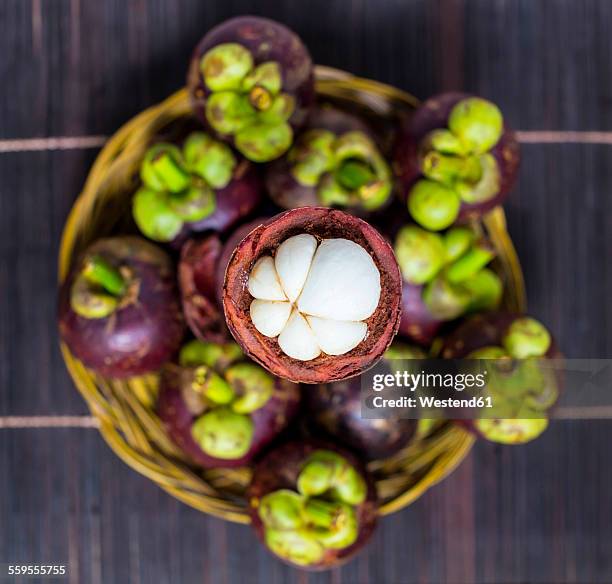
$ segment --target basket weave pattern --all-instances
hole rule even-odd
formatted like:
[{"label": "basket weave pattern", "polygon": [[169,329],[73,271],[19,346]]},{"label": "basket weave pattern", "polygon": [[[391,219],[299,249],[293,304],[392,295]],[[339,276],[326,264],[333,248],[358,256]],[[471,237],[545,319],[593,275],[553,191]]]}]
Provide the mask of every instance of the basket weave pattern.
[{"label": "basket weave pattern", "polygon": [[[170,441],[154,411],[159,380],[154,374],[122,381],[105,379],[87,369],[62,345],[63,356],[72,378],[98,422],[102,436],[115,453],[126,463],[181,501],[203,512],[239,523],[249,523],[243,493],[250,479],[250,468],[195,471],[177,447]],[[155,136],[172,122],[192,116],[187,90],[182,89],[158,105],[146,110],[131,120],[112,136],[97,157],[81,194],[75,203],[64,229],[59,258],[59,281],[64,281],[73,260],[95,239],[122,231],[130,214],[131,196],[138,186],[138,169],[145,152]],[[440,421],[392,458],[370,463],[369,467],[374,475],[380,501],[380,514],[389,514],[411,503],[433,485],[449,474],[467,455],[473,443],[473,436],[451,423]],[[418,105],[417,99],[393,87],[325,67],[316,67],[317,93],[323,100],[356,104],[370,115],[393,123],[398,115],[406,115]],[[494,210],[476,227],[486,232],[497,250],[496,269],[505,283],[504,309],[523,312],[525,306],[523,278],[512,243],[507,233],[503,211],[499,208]]]}]

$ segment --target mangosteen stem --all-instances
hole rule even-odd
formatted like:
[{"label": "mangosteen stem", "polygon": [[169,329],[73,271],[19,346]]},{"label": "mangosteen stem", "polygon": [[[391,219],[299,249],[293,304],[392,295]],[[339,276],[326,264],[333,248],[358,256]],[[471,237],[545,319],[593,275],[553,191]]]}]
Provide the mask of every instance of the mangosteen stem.
[{"label": "mangosteen stem", "polygon": [[455,156],[449,156],[441,153],[434,150],[427,153],[422,160],[422,171],[424,175],[433,180],[449,184],[458,179],[471,183],[479,181],[482,175],[482,168],[479,159],[474,156],[465,157]]},{"label": "mangosteen stem", "polygon": [[105,291],[116,297],[120,297],[125,293],[127,286],[124,278],[116,267],[111,264],[100,255],[94,255],[85,262],[82,272],[87,281],[93,284],[101,286]]},{"label": "mangosteen stem", "polygon": [[266,111],[271,107],[273,100],[272,96],[270,92],[264,88],[260,86],[256,86],[249,92],[249,101],[257,110],[262,111]]},{"label": "mangosteen stem", "polygon": [[351,159],[343,162],[336,172],[336,179],[343,187],[349,190],[356,190],[376,179],[376,176],[367,163],[357,160]]},{"label": "mangosteen stem", "polygon": [[155,172],[159,177],[163,177],[163,181],[169,190],[174,193],[180,192],[187,187],[190,182],[190,175],[168,151],[163,150],[154,156],[150,163]]},{"label": "mangosteen stem", "polygon": [[326,501],[318,498],[309,498],[304,507],[303,512],[308,522],[315,526],[330,529],[334,529],[343,511],[343,507],[340,503]]},{"label": "mangosteen stem", "polygon": [[222,405],[230,403],[234,399],[235,395],[231,386],[222,378],[205,365],[201,365],[193,370],[193,379],[191,383],[193,390],[203,395],[216,404]]},{"label": "mangosteen stem", "polygon": [[446,274],[447,279],[452,283],[458,283],[466,280],[472,277],[489,263],[493,258],[495,254],[491,248],[486,246],[475,246],[463,255],[448,267]]}]

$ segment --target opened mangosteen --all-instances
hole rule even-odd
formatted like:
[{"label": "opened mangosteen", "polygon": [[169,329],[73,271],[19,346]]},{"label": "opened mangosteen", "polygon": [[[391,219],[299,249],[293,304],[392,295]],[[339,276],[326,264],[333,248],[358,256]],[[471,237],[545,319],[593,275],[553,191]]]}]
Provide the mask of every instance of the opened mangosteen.
[{"label": "opened mangosteen", "polygon": [[230,19],[208,32],[195,49],[188,74],[188,86],[196,115],[221,138],[232,143],[245,157],[254,162],[267,162],[279,157],[289,149],[293,141],[293,130],[304,124],[314,97],[313,65],[308,51],[298,36],[282,24],[263,18],[248,16]]},{"label": "opened mangosteen", "polygon": [[461,93],[445,93],[429,99],[415,112],[401,132],[396,144],[394,168],[401,187],[401,193],[414,220],[425,228],[437,231],[448,227],[457,221],[478,217],[503,202],[516,180],[520,159],[519,146],[513,132],[505,125],[503,117],[496,105],[484,99]]},{"label": "opened mangosteen", "polygon": [[184,314],[188,325],[194,335],[201,341],[223,342],[229,340],[230,336],[223,313],[222,300],[223,283],[226,268],[232,253],[240,241],[254,228],[267,219],[259,219],[235,229],[224,243],[216,233],[202,237],[189,239],[182,245],[178,270],[178,277]]},{"label": "opened mangosteen", "polygon": [[[362,417],[361,388],[361,377],[355,377],[351,379],[328,384],[320,384],[305,392],[306,401],[308,408],[308,422],[318,430],[363,456],[367,460],[387,458],[398,452],[408,445],[414,436],[417,428],[417,420],[394,417],[371,419]],[[427,356],[421,349],[395,341],[385,353],[382,360],[389,361],[396,359],[423,359]]]},{"label": "opened mangosteen", "polygon": [[395,242],[395,252],[403,278],[402,315],[399,330],[400,334],[422,345],[430,345],[444,323],[470,312],[484,311],[496,309],[501,301],[503,286],[498,276],[486,266],[496,255],[489,242],[476,236],[475,232],[467,227],[454,227],[441,234],[425,230],[415,225],[406,225],[399,230]]},{"label": "opened mangosteen", "polygon": [[315,442],[293,442],[275,449],[256,465],[247,495],[253,527],[268,549],[285,562],[310,570],[326,569],[342,564],[364,547],[375,529],[377,516],[377,503],[376,492],[371,477],[354,456],[333,446]]},{"label": "opened mangosteen", "polygon": [[325,383],[355,376],[372,366],[390,345],[399,325],[401,297],[401,277],[392,249],[374,228],[362,220],[343,212],[326,208],[305,207],[283,213],[250,232],[236,248],[227,267],[223,295],[223,305],[228,326],[234,337],[249,356],[276,375],[298,382]]},{"label": "opened mangosteen", "polygon": [[475,359],[492,360],[486,364],[487,378],[486,391],[492,397],[493,410],[483,410],[483,415],[477,419],[458,422],[490,441],[508,444],[525,443],[538,437],[548,427],[548,413],[557,401],[562,383],[560,372],[542,365],[542,359],[558,359],[563,358],[548,330],[538,321],[528,316],[505,313],[490,313],[475,316],[464,323],[445,340],[440,356],[446,359]]},{"label": "opened mangosteen", "polygon": [[185,345],[181,351],[178,365],[172,364],[166,366],[162,374],[158,404],[158,414],[173,441],[197,464],[207,468],[243,466],[247,464],[287,426],[297,411],[300,399],[299,385],[276,378],[257,365],[247,360],[237,344],[231,343],[222,344],[204,343],[196,340]]},{"label": "opened mangosteen", "polygon": [[194,132],[187,137],[181,147],[172,143],[162,142],[153,145],[146,153],[140,169],[140,176],[143,184],[135,194],[133,200],[133,217],[141,232],[152,240],[163,242],[174,241],[192,232],[215,231],[224,231],[251,213],[261,200],[262,183],[254,166],[247,161],[236,156],[229,146],[212,138],[204,132]]},{"label": "opened mangosteen", "polygon": [[393,185],[392,172],[379,148],[374,132],[358,117],[333,107],[317,107],[310,117],[307,127],[298,136],[294,145],[287,154],[270,165],[266,171],[266,188],[272,199],[281,207],[288,209],[306,206],[327,206],[347,209],[362,213],[375,211],[384,207],[390,201]]},{"label": "opened mangosteen", "polygon": [[107,377],[122,378],[138,375],[157,370],[178,352],[184,333],[184,325],[172,260],[163,250],[139,237],[124,236],[98,240],[85,251],[75,265],[60,291],[59,326],[61,336],[72,352],[86,366]]}]

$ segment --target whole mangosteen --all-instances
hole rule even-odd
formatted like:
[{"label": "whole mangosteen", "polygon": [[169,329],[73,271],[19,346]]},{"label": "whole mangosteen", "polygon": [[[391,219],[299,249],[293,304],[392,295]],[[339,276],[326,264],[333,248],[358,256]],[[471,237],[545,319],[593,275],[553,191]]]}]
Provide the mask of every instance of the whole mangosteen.
[{"label": "whole mangosteen", "polygon": [[375,529],[377,516],[377,496],[372,480],[365,469],[354,456],[334,446],[315,442],[292,442],[275,449],[256,465],[247,495],[253,527],[268,549],[285,562],[310,570],[328,569],[344,563],[365,545]]},{"label": "whole mangosteen", "polygon": [[349,214],[327,208],[305,207],[283,213],[250,232],[235,249],[226,271],[223,298],[224,309],[228,326],[234,337],[248,355],[276,375],[298,382],[323,383],[352,377],[372,366],[383,355],[396,333],[400,318],[401,280],[398,266],[390,246],[372,226]]},{"label": "whole mangosteen", "polygon": [[445,93],[429,99],[417,110],[400,133],[395,150],[394,168],[401,187],[400,193],[415,221],[424,227],[436,231],[444,229],[456,222],[480,216],[503,201],[515,182],[520,160],[519,146],[513,133],[505,124],[500,110],[490,101],[463,93]]},{"label": "whole mangosteen", "polygon": [[467,227],[453,227],[442,234],[431,232],[412,224],[400,228],[395,241],[395,252],[403,278],[402,315],[399,330],[400,334],[424,346],[430,345],[444,323],[455,319],[469,312],[492,310],[497,308],[501,300],[503,289],[501,281],[493,271],[486,267],[496,254],[489,242],[476,236],[475,232]]},{"label": "whole mangosteen", "polygon": [[218,136],[231,143],[248,159],[255,162],[267,162],[279,157],[289,149],[293,141],[293,130],[304,124],[314,97],[313,65],[308,51],[298,36],[284,25],[264,18],[245,16],[231,19],[219,25],[206,34],[195,49],[188,74],[188,85],[195,113]]},{"label": "whole mangosteen", "polygon": [[122,378],[138,375],[157,370],[178,352],[184,333],[184,326],[172,260],[163,250],[141,238],[130,236],[124,236],[98,240],[85,251],[75,265],[60,291],[59,326],[61,337],[73,353],[86,366],[107,377]]},{"label": "whole mangosteen", "polygon": [[393,185],[392,172],[378,146],[376,137],[371,128],[357,116],[330,106],[320,106],[312,112],[307,126],[298,136],[294,145],[286,155],[272,163],[266,170],[266,188],[272,199],[282,208],[289,209],[306,206],[326,206],[342,208],[360,213],[376,211],[384,207],[390,201]]},{"label": "whole mangosteen", "polygon": [[[320,431],[355,451],[368,460],[387,458],[395,454],[407,446],[414,437],[417,426],[417,420],[396,417],[370,419],[362,416],[362,404],[361,377],[355,377],[350,379],[333,383],[317,385],[305,392],[306,403],[308,407],[308,423],[313,425],[316,430]],[[382,360],[390,362],[396,359],[425,359],[426,355],[421,349],[395,341],[385,353]]]},{"label": "whole mangosteen", "polygon": [[461,424],[490,441],[508,444],[525,443],[538,437],[548,426],[548,412],[557,401],[562,383],[560,371],[542,365],[542,359],[560,359],[561,355],[548,330],[538,321],[528,316],[508,313],[490,313],[474,316],[459,327],[445,340],[440,357],[447,359],[460,359],[487,360],[486,367],[487,376],[486,391],[492,398],[493,410],[483,410],[483,415],[473,420],[459,420]]},{"label": "whole mangosteen", "polygon": [[261,200],[262,183],[254,166],[244,159],[239,160],[229,146],[212,138],[204,132],[193,132],[185,140],[182,147],[165,141],[154,144],[146,153],[140,169],[140,177],[143,184],[133,197],[133,217],[141,232],[152,240],[163,242],[170,242],[178,240],[193,232],[214,231],[223,232],[251,213]]},{"label": "whole mangosteen", "polygon": [[178,365],[169,365],[164,369],[161,380],[157,411],[171,438],[194,462],[206,468],[245,466],[287,426],[297,411],[300,399],[299,385],[276,378],[257,365],[247,360],[237,345],[233,343],[220,344],[192,341],[182,348]]}]

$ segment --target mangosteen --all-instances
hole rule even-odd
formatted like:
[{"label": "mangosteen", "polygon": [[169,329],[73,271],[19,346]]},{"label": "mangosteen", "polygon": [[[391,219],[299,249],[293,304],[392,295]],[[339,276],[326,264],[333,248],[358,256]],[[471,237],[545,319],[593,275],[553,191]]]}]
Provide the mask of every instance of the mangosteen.
[{"label": "mangosteen", "polygon": [[297,35],[282,24],[263,18],[246,16],[231,19],[219,25],[206,34],[195,49],[188,74],[188,85],[195,113],[204,124],[219,137],[231,143],[248,159],[255,162],[267,162],[279,157],[289,149],[293,141],[293,130],[304,124],[315,96],[314,89],[313,64],[309,52]]},{"label": "mangosteen", "polygon": [[505,124],[502,114],[495,104],[481,98],[461,93],[445,93],[428,99],[413,115],[400,133],[396,144],[394,166],[401,188],[401,193],[414,220],[424,227],[435,231],[444,229],[456,222],[479,217],[487,211],[501,204],[515,183],[520,160],[519,146],[514,134]]},{"label": "mangosteen", "polygon": [[269,550],[285,562],[310,570],[328,569],[342,564],[364,547],[375,529],[377,516],[377,498],[373,481],[365,469],[352,454],[327,444],[307,441],[288,443],[270,452],[254,469],[252,481],[246,493],[254,529]]},{"label": "mangosteen", "polygon": [[166,366],[162,373],[157,411],[171,438],[195,463],[206,468],[243,466],[249,464],[257,454],[284,430],[298,410],[300,398],[299,385],[274,377],[257,365],[247,360],[237,344],[204,343],[196,340],[185,345],[181,351],[178,365],[172,364]]},{"label": "mangosteen", "polygon": [[184,333],[184,325],[172,260],[163,250],[141,238],[130,235],[98,240],[84,251],[60,290],[59,327],[61,336],[72,352],[86,366],[107,377],[122,378],[138,375],[157,370],[178,352]]},{"label": "mangosteen", "polygon": [[133,197],[133,216],[141,232],[151,239],[162,242],[173,242],[192,232],[214,231],[223,232],[251,213],[261,200],[261,182],[257,171],[253,165],[244,159],[239,160],[229,146],[212,138],[204,132],[193,132],[185,140],[182,146],[166,142],[155,143],[146,153],[140,169],[140,177],[143,184]]},{"label": "mangosteen", "polygon": [[306,206],[326,206],[344,208],[364,213],[379,210],[387,204],[391,198],[393,182],[391,170],[379,148],[372,130],[358,117],[338,109],[330,107],[319,107],[313,113],[305,130],[298,136],[294,145],[286,155],[272,163],[266,170],[266,188],[272,199],[282,208],[289,209]]},{"label": "mangosteen", "polygon": [[[355,377],[350,379],[328,384],[320,384],[310,389],[305,393],[308,410],[308,423],[313,425],[316,430],[320,431],[355,451],[368,460],[388,458],[406,447],[414,437],[418,421],[411,419],[404,419],[394,416],[388,418],[372,419],[362,417],[361,386],[361,377]],[[391,362],[395,359],[426,359],[426,354],[419,348],[395,341],[385,353],[382,360]]]},{"label": "mangosteen", "polygon": [[217,234],[210,234],[203,237],[191,238],[182,245],[178,270],[178,277],[184,313],[188,325],[194,335],[201,341],[223,342],[229,340],[230,335],[225,322],[222,305],[222,293],[225,270],[232,253],[240,241],[254,228],[267,219],[259,219],[236,228],[224,243]]},{"label": "mangosteen", "polygon": [[401,297],[401,280],[398,266],[391,247],[374,228],[362,220],[341,211],[326,208],[304,207],[282,213],[251,231],[236,248],[226,270],[223,301],[227,324],[234,337],[248,355],[276,375],[296,382],[325,383],[355,376],[372,366],[390,345],[399,325]]},{"label": "mangosteen", "polygon": [[492,399],[493,410],[483,410],[483,416],[473,420],[458,421],[480,436],[494,442],[509,444],[525,443],[538,437],[548,426],[548,413],[558,399],[562,380],[559,373],[552,368],[541,365],[543,359],[558,359],[562,357],[548,330],[538,321],[528,316],[508,313],[489,313],[472,317],[458,328],[445,340],[440,357],[447,359],[493,360],[486,364],[487,379],[486,390]]},{"label": "mangosteen", "polygon": [[498,276],[486,266],[495,256],[494,250],[488,241],[478,237],[469,227],[454,227],[441,234],[428,231],[412,224],[400,228],[395,241],[395,252],[403,278],[402,315],[399,333],[422,345],[430,345],[444,323],[455,319],[467,313],[497,309],[501,300],[503,287]]}]

